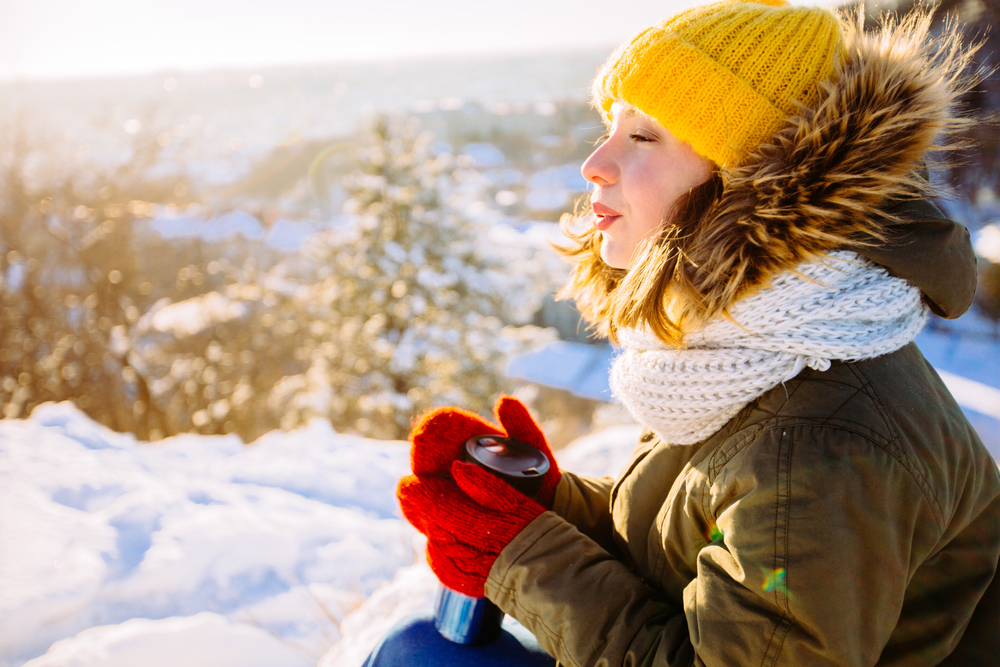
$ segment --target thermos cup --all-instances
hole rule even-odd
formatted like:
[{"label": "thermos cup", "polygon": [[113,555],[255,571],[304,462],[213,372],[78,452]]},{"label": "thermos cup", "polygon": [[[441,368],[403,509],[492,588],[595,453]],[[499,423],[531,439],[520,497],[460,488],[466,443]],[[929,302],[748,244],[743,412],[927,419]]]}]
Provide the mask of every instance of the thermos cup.
[{"label": "thermos cup", "polygon": [[[550,466],[548,458],[539,450],[518,440],[494,434],[475,435],[467,441],[462,456],[463,460],[477,465],[503,480],[522,493],[533,498],[539,491],[543,478]],[[503,612],[486,598],[471,597],[449,589],[441,585],[435,607],[435,626],[441,635],[454,642],[466,645],[482,645],[493,641],[500,636]]]}]

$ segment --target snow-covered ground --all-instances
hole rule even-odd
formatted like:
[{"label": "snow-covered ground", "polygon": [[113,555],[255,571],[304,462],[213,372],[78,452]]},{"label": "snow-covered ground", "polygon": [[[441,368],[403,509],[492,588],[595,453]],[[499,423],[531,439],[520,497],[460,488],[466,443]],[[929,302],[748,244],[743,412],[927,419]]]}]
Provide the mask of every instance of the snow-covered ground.
[{"label": "snow-covered ground", "polygon": [[70,404],[47,404],[37,409],[29,420],[0,420],[0,658],[0,664],[41,666],[126,665],[287,666],[313,664],[340,638],[338,622],[401,569],[416,562],[421,551],[414,544],[415,532],[398,517],[393,487],[409,467],[406,443],[374,441],[336,434],[322,419],[290,434],[272,433],[247,447],[236,437],[179,436],[156,444],[141,443],[97,425]]},{"label": "snow-covered ground", "polygon": [[[235,437],[177,436],[152,445],[105,429],[66,403],[41,405],[28,420],[0,420],[0,665],[40,667],[191,667],[273,667],[309,665],[357,666],[392,622],[413,609],[430,606],[436,582],[423,560],[423,538],[399,517],[394,494],[396,482],[409,469],[406,443],[377,441],[336,434],[323,419],[288,434],[272,433],[247,446]],[[637,428],[620,426],[587,438],[560,452],[562,466],[588,474],[616,473],[636,440]]]}]

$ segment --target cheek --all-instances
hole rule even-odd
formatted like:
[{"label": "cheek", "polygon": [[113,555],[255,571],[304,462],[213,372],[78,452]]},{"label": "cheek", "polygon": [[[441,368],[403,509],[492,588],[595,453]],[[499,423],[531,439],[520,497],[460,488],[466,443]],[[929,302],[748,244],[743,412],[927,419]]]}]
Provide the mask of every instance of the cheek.
[{"label": "cheek", "polygon": [[677,198],[690,189],[690,176],[672,165],[660,163],[643,170],[633,181],[635,187],[633,199],[638,213],[642,216],[644,226],[657,225],[666,217]]},{"label": "cheek", "polygon": [[648,209],[661,195],[666,183],[662,166],[657,161],[645,160],[628,165],[628,169],[623,171],[621,180],[624,192],[631,207],[643,210]]},{"label": "cheek", "polygon": [[676,201],[692,189],[708,180],[711,175],[710,166],[703,160],[692,154],[691,156],[679,156],[672,160],[663,160],[653,168],[649,170],[644,187],[650,195],[646,197],[648,210],[655,211],[661,220],[669,214]]}]

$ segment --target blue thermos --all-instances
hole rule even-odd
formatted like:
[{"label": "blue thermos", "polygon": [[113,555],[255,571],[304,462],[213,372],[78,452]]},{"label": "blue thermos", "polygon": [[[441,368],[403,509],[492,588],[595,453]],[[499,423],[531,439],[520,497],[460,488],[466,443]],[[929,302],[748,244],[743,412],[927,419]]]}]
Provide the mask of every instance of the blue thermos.
[{"label": "blue thermos", "polygon": [[[532,498],[538,493],[544,476],[551,466],[548,458],[539,450],[518,440],[495,434],[485,434],[472,437],[466,442],[462,459],[477,465],[505,481],[519,491]],[[468,596],[441,585],[435,606],[435,626],[441,635],[454,642],[466,645],[479,645],[491,642],[500,637],[503,612],[485,597],[480,598]]]}]

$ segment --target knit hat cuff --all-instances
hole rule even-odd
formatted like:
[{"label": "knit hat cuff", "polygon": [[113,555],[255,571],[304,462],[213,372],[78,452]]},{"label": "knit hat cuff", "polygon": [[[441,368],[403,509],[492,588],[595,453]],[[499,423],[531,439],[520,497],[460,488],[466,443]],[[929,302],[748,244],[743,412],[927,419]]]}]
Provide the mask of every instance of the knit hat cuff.
[{"label": "knit hat cuff", "polygon": [[[746,155],[747,149],[760,144],[777,131],[789,116],[753,89],[748,83],[680,37],[673,36],[656,45],[655,62],[659,71],[628,72],[616,67],[614,71],[625,76],[615,77],[609,72],[595,81],[593,99],[609,122],[611,105],[619,100],[635,107],[669,129],[678,138],[691,144],[697,153],[710,159],[719,166],[736,167]],[[653,54],[642,54],[641,59]]]}]

